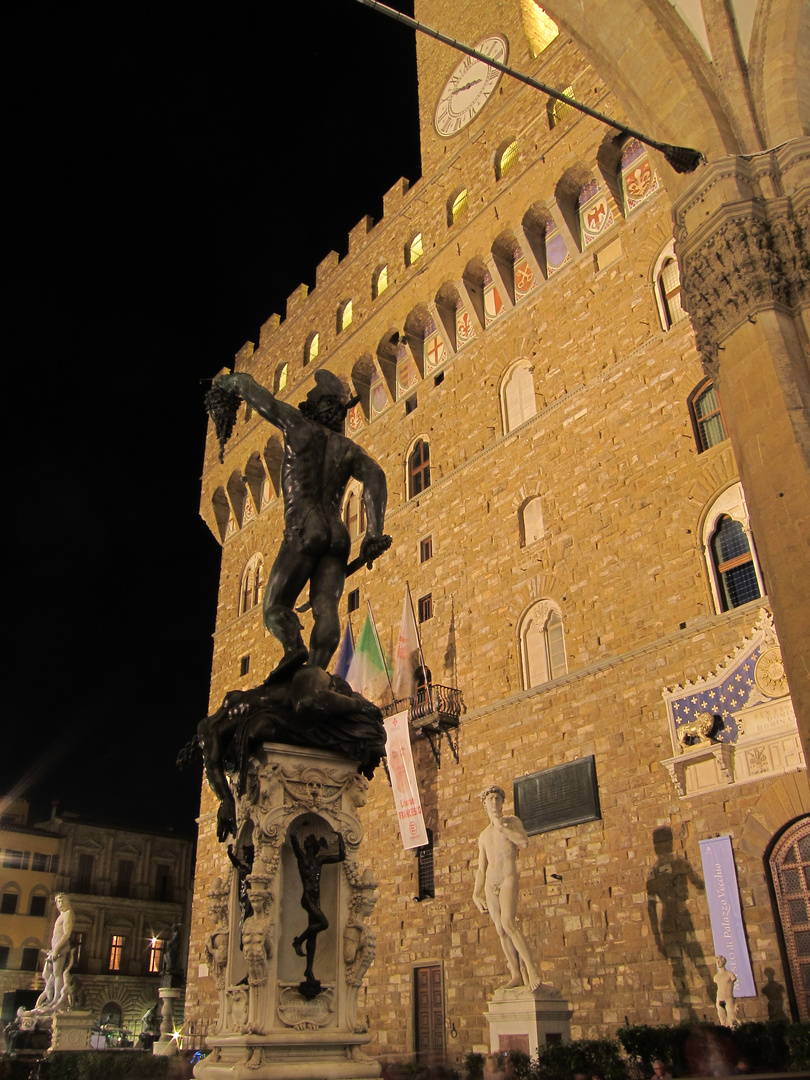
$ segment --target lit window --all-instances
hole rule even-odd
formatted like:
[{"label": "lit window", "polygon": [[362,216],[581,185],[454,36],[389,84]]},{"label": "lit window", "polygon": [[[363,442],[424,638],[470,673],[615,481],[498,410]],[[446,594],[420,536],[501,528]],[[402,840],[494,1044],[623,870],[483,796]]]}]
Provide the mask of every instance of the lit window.
[{"label": "lit window", "polygon": [[150,948],[148,966],[148,972],[151,974],[159,974],[161,969],[161,965],[164,949],[164,941],[159,938],[152,938],[150,944]]},{"label": "lit window", "polygon": [[[573,106],[554,98],[549,98],[548,107],[549,126],[553,128],[565,118],[574,112]],[[567,97],[573,97],[573,87],[570,85],[560,92]]]},{"label": "lit window", "polygon": [[464,215],[468,207],[468,192],[466,188],[461,188],[452,196],[448,202],[448,226],[452,225]]},{"label": "lit window", "polygon": [[505,433],[510,432],[536,414],[536,401],[533,375],[528,366],[521,364],[511,370],[502,384],[502,401]]},{"label": "lit window", "polygon": [[560,613],[550,600],[541,600],[532,606],[523,621],[521,632],[521,640],[524,671],[524,683],[526,688],[541,685],[567,673],[567,662],[565,650],[563,625]]},{"label": "lit window", "polygon": [[423,243],[421,231],[413,237],[408,246],[407,253],[407,264],[412,265],[422,257],[423,253]]},{"label": "lit window", "polygon": [[337,333],[345,330],[351,325],[353,318],[353,309],[351,300],[347,300],[339,305],[337,315]]},{"label": "lit window", "polygon": [[116,972],[121,970],[125,940],[124,936],[118,935],[113,935],[111,941],[108,966],[109,972]]},{"label": "lit window", "polygon": [[313,332],[309,337],[305,346],[304,357],[304,363],[305,365],[315,360],[319,353],[319,333]]},{"label": "lit window", "polygon": [[681,287],[678,263],[675,258],[670,258],[665,261],[658,277],[657,283],[665,317],[665,330],[687,318],[687,313],[683,308],[680,301]]},{"label": "lit window", "polygon": [[243,571],[240,587],[238,608],[241,615],[259,604],[263,582],[263,559],[261,554],[257,553],[249,559]]},{"label": "lit window", "polygon": [[432,598],[432,594],[427,594],[426,596],[422,597],[418,600],[418,620],[420,624],[432,618],[433,614]]},{"label": "lit window", "polygon": [[549,46],[559,36],[559,30],[556,23],[551,19],[542,7],[533,0],[521,0],[521,5],[524,27],[534,59]]},{"label": "lit window", "polygon": [[519,150],[518,143],[516,140],[509,143],[496,158],[496,179],[500,180],[518,161],[519,157]]},{"label": "lit window", "polygon": [[416,496],[429,487],[431,480],[430,475],[429,444],[423,440],[419,440],[415,445],[408,459],[408,492],[409,498]]},{"label": "lit window", "polygon": [[717,390],[711,381],[704,379],[690,396],[688,403],[699,453],[727,439]]},{"label": "lit window", "polygon": [[376,298],[384,293],[388,287],[388,268],[387,264],[383,264],[376,270],[372,280],[372,297]]},{"label": "lit window", "polygon": [[275,392],[281,392],[286,388],[288,379],[288,364],[284,363],[277,369],[276,379]]},{"label": "lit window", "polygon": [[423,563],[429,560],[433,555],[433,544],[432,535],[421,540],[419,549],[420,563]]}]

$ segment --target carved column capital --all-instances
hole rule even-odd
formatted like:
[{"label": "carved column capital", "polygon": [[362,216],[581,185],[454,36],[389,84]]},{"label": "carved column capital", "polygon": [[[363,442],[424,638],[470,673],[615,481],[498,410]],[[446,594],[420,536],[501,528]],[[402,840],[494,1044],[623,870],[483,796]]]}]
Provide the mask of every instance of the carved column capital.
[{"label": "carved column capital", "polygon": [[810,301],[810,138],[800,138],[758,155],[722,159],[703,168],[692,186],[673,205],[677,256],[680,264],[682,305],[690,314],[703,360],[709,372],[716,375],[717,349],[734,330],[762,310],[778,308],[791,313]]}]

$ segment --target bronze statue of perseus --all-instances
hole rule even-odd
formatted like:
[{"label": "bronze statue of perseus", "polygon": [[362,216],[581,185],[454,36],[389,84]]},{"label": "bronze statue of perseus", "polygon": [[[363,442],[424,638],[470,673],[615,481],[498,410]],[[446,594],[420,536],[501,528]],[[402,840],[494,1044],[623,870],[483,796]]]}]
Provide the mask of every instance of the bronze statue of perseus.
[{"label": "bronze statue of perseus", "polygon": [[[304,664],[325,669],[337,649],[340,636],[338,605],[344,587],[351,539],[339,511],[348,482],[353,478],[362,482],[367,524],[358,559],[370,566],[390,545],[391,538],[382,534],[388,493],[384,471],[363,448],[343,434],[344,419],[352,403],[341,380],[330,371],[320,370],[315,373],[315,386],[297,409],[279,400],[247,373],[222,374],[214,381],[214,390],[237,395],[283,434],[284,450],[281,474],[285,526],[283,539],[268,579],[263,604],[263,622],[284,648],[283,658],[268,678],[269,683],[285,680]],[[308,650],[304,643],[294,605],[308,581],[314,623]]]}]

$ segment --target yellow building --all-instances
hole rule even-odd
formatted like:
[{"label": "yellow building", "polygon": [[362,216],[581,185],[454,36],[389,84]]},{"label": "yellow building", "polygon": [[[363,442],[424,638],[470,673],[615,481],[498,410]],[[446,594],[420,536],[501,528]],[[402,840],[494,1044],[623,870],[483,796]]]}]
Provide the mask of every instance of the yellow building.
[{"label": "yellow building", "polygon": [[[804,759],[808,744],[808,471],[808,153],[806,31],[794,3],[730,3],[732,15],[624,0],[587,7],[565,0],[545,6],[560,32],[531,0],[453,5],[417,0],[416,17],[662,142],[698,148],[708,160],[693,173],[678,174],[659,152],[428,38],[417,37],[423,178],[387,191],[381,221],[362,220],[350,233],[346,257],[331,252],[317,268],[315,290],[300,285],[235,362],[295,406],[326,366],[360,397],[346,428],[387,472],[392,549],[373,569],[347,581],[340,614],[360,620],[370,599],[385,648],[395,644],[406,583],[414,594],[432,684],[461,692],[467,711],[460,716],[441,690],[436,710],[412,709],[413,745],[431,847],[403,852],[386,775],[375,776],[365,811],[366,849],[382,884],[374,922],[378,952],[359,999],[380,1057],[435,1051],[456,1059],[489,1046],[485,1004],[506,970],[494,928],[471,902],[483,787],[495,781],[519,799],[531,837],[522,865],[521,920],[547,982],[557,987],[573,1007],[572,1035],[595,1038],[624,1022],[662,1023],[711,1013],[716,937],[706,843],[728,836],[750,969],[741,1016],[809,1015],[810,968],[800,945],[809,930],[810,801]],[[259,599],[282,534],[279,433],[243,408],[221,465],[212,430],[206,447],[201,513],[223,548],[211,691],[212,712],[228,690],[260,683],[280,655],[262,626]],[[186,1014],[210,1023],[216,996],[204,953],[209,890],[230,868],[215,838],[215,799],[203,788]],[[343,513],[357,553],[365,525],[357,488],[347,490]]]}]

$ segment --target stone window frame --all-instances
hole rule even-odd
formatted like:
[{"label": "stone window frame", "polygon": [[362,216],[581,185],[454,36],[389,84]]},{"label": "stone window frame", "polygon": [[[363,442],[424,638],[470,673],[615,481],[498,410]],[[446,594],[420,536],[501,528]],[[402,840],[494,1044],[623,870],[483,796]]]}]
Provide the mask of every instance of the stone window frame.
[{"label": "stone window frame", "polygon": [[[728,428],[726,423],[720,394],[711,376],[705,376],[696,386],[688,396],[687,403],[698,453],[702,453],[728,439]],[[697,411],[697,405],[700,400],[710,389],[714,389],[717,398],[718,408],[712,415],[719,415],[724,437],[713,443],[708,443],[704,436],[703,424],[711,417],[699,417]]]},{"label": "stone window frame", "polygon": [[353,303],[351,298],[344,298],[338,305],[336,313],[336,334],[339,334],[347,330],[353,324]]},{"label": "stone window frame", "polygon": [[[661,326],[664,331],[668,332],[683,322],[689,323],[688,313],[681,305],[678,298],[678,310],[674,319],[670,309],[662,280],[662,276],[666,268],[674,262],[678,272],[678,287],[677,294],[680,298],[680,273],[674,248],[675,242],[673,237],[665,245],[659,254],[654,264],[651,276],[656,305]],[[671,291],[669,297],[673,296],[675,291]]]},{"label": "stone window frame", "polygon": [[[430,451],[430,441],[425,435],[420,435],[413,440],[405,456],[406,491],[408,500],[424,495],[432,483]],[[415,461],[416,453],[419,446],[427,449],[427,454],[421,454],[419,462]],[[419,487],[415,490],[418,481]]]},{"label": "stone window frame", "polygon": [[448,229],[465,217],[469,208],[469,191],[467,185],[459,185],[451,194],[447,201],[446,208]]},{"label": "stone window frame", "polygon": [[318,331],[313,331],[307,337],[304,348],[303,365],[306,366],[315,360],[319,354],[320,350],[320,335]]},{"label": "stone window frame", "polygon": [[716,613],[720,614],[729,609],[724,606],[722,585],[711,542],[715,536],[720,518],[726,516],[741,524],[747,539],[760,593],[760,601],[767,595],[751,528],[747,506],[741,483],[737,481],[718,494],[710,504],[704,518],[701,533],[703,556]]},{"label": "stone window frame", "polygon": [[410,237],[405,246],[405,266],[412,266],[424,256],[424,238],[421,230],[416,230]]},{"label": "stone window frame", "polygon": [[[560,606],[550,598],[546,597],[534,601],[526,611],[520,621],[519,634],[522,675],[524,689],[529,689],[546,684],[568,673],[568,659],[565,644],[565,627]],[[527,642],[528,636],[539,619],[545,654],[545,678],[532,681],[533,673],[530,664],[531,659]],[[549,625],[553,618],[557,620],[554,625],[560,624],[560,640],[562,647],[562,670],[557,669],[552,651],[552,644],[549,639]]]},{"label": "stone window frame", "polygon": [[278,365],[274,374],[273,385],[273,392],[276,394],[283,392],[287,387],[289,379],[289,362],[283,362]]},{"label": "stone window frame", "polygon": [[[361,485],[353,483],[348,487],[344,497],[344,501],[341,518],[348,531],[352,542],[363,536],[367,528],[366,510]],[[352,499],[357,499],[357,512],[353,520],[357,523],[352,529],[350,510]]]},{"label": "stone window frame", "polygon": [[[520,543],[521,547],[529,546],[540,541],[545,535],[544,515],[541,496],[537,494],[525,499],[518,510]],[[539,535],[533,535],[529,538],[526,520],[526,510],[530,507],[534,507],[534,532],[537,533],[537,516],[539,513]]]},{"label": "stone window frame", "polygon": [[[533,374],[533,364],[527,358],[521,358],[509,366],[501,378],[499,389],[503,434],[508,435],[537,414],[536,391]],[[534,410],[527,415],[519,419],[515,416],[515,422],[511,422],[511,418],[507,400],[509,387],[520,371],[526,372],[531,382],[534,401]]]},{"label": "stone window frame", "polygon": [[374,270],[372,276],[372,299],[376,299],[384,293],[389,288],[389,268],[387,262],[381,262]]},{"label": "stone window frame", "polygon": [[520,152],[519,143],[516,137],[512,137],[503,141],[496,151],[494,160],[495,164],[495,180],[499,181],[520,162]]},{"label": "stone window frame", "polygon": [[264,563],[263,553],[255,552],[246,562],[240,578],[238,601],[238,615],[241,616],[261,602],[263,581],[262,574]]}]

